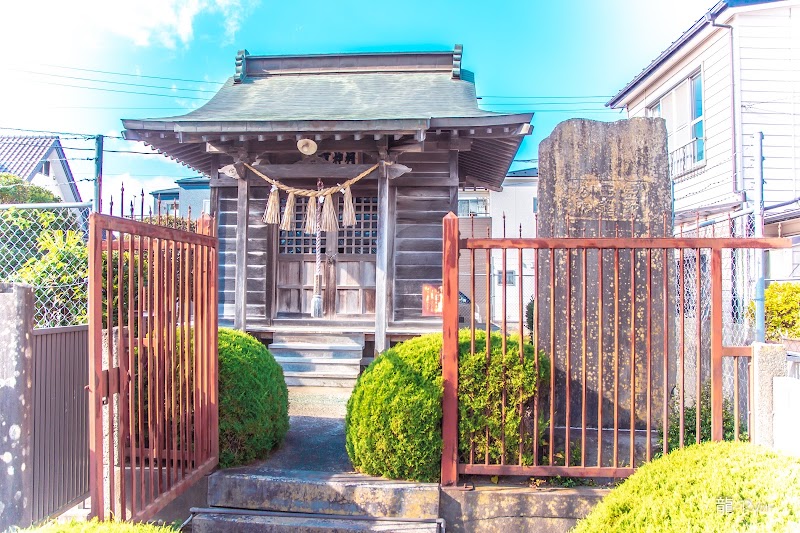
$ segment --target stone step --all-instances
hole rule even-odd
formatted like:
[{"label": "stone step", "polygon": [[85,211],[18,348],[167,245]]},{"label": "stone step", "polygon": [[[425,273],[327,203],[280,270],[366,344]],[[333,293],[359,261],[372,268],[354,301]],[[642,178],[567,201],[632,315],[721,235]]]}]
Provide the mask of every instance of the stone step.
[{"label": "stone step", "polygon": [[353,389],[356,382],[356,377],[346,376],[328,373],[316,372],[284,372],[285,381],[287,386],[318,387],[329,387]]},{"label": "stone step", "polygon": [[319,344],[291,343],[271,343],[268,348],[274,357],[301,357],[324,358],[362,358],[363,348],[355,345],[339,344]]},{"label": "stone step", "polygon": [[284,371],[285,376],[287,372],[320,373],[340,376],[357,377],[360,370],[361,358],[324,358],[292,357],[276,356],[275,360],[280,364]]},{"label": "stone step", "polygon": [[351,348],[359,347],[363,349],[365,342],[365,335],[362,333],[336,333],[322,331],[324,332],[276,332],[273,337],[273,343],[282,344],[292,344],[327,345],[346,345]]},{"label": "stone step", "polygon": [[234,469],[215,473],[209,479],[208,506],[299,513],[319,513],[323,510],[326,515],[353,516],[365,516],[383,518],[437,519],[439,510],[439,484],[395,481],[358,474],[302,471],[282,471],[251,473]]},{"label": "stone step", "polygon": [[[194,515],[191,528],[193,533],[281,533],[285,532],[300,533],[332,533],[358,531],[380,531],[385,532],[408,531],[436,533],[440,531],[438,522],[433,521],[415,522],[393,520],[358,519],[307,514],[297,516],[261,514],[233,514],[237,511],[231,509],[232,513],[202,512]],[[203,509],[203,511],[212,511],[212,509]]]}]

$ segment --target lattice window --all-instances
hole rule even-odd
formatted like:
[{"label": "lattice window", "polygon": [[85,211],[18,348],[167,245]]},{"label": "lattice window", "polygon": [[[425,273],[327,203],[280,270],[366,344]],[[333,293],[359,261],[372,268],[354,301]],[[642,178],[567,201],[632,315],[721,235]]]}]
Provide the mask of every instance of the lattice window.
[{"label": "lattice window", "polygon": [[[298,196],[295,199],[295,205],[293,225],[294,229],[290,231],[279,231],[278,254],[314,254],[316,251],[316,236],[303,233],[306,208],[308,198]],[[283,213],[285,209],[286,198],[282,196],[281,201],[280,212]],[[325,237],[321,237],[322,251],[325,252],[326,248],[326,242]]]},{"label": "lattice window", "polygon": [[356,224],[352,227],[341,228],[338,234],[338,252],[342,254],[377,254],[378,220],[378,197],[353,197],[356,216]]}]

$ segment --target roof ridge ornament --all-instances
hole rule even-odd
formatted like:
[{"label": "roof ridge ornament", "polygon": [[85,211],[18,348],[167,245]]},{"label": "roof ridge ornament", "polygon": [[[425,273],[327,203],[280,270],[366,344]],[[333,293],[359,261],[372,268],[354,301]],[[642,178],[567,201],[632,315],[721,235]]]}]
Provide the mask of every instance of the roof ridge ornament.
[{"label": "roof ridge ornament", "polygon": [[246,77],[246,59],[249,55],[249,52],[245,49],[244,49],[237,52],[235,59],[235,65],[234,84],[239,84],[243,82]]},{"label": "roof ridge ornament", "polygon": [[452,79],[461,79],[461,64],[463,52],[463,45],[457,43],[454,48],[453,54],[453,58]]}]

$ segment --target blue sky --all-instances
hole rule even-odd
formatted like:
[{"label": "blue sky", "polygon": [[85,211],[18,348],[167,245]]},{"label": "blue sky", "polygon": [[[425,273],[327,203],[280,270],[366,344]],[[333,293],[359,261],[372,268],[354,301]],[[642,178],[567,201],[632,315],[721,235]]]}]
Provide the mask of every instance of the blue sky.
[{"label": "blue sky", "polygon": [[[518,159],[535,159],[538,142],[549,134],[557,123],[573,116],[615,121],[625,116],[604,109],[602,105],[710,7],[714,0],[494,1],[407,0],[403,2],[329,1],[280,2],[268,0],[76,0],[72,2],[31,0],[4,6],[4,34],[0,57],[0,127],[98,134],[119,135],[122,118],[171,116],[201,105],[233,71],[235,51],[245,47],[253,54],[296,54],[368,51],[447,50],[457,43],[464,44],[464,66],[476,73],[477,93],[483,96],[510,96],[522,98],[484,98],[481,103],[488,109],[505,112],[535,111],[533,134],[523,143]],[[169,186],[174,179],[194,175],[191,171],[160,156],[125,153],[150,151],[139,144],[109,139],[106,148],[123,151],[106,153],[104,197],[124,183],[127,191],[152,190]],[[76,148],[67,152],[84,198],[91,198],[93,166],[90,140],[65,139],[63,145]],[[520,160],[515,167],[533,164]]]}]

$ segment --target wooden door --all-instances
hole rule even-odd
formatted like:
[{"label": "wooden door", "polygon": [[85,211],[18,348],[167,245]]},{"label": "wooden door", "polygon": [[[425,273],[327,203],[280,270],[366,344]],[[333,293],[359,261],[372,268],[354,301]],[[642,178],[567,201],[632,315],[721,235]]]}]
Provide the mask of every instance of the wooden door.
[{"label": "wooden door", "polygon": [[[322,250],[321,275],[322,279],[323,307],[325,318],[375,316],[375,261],[377,249],[377,197],[354,197],[354,204],[357,222],[355,226],[324,234],[321,244]],[[289,232],[281,231],[277,245],[276,314],[277,318],[307,317],[311,314],[314,282],[316,271],[316,237],[302,233],[304,203],[298,200],[295,230]]]}]

